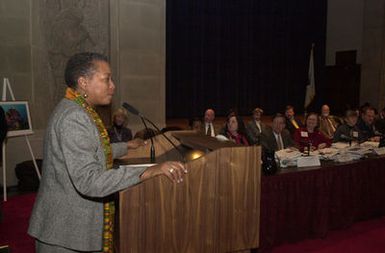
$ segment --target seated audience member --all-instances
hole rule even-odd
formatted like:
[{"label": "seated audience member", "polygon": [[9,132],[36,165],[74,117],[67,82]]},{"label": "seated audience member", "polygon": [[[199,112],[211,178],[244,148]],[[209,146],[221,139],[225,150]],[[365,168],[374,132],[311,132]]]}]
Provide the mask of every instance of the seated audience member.
[{"label": "seated audience member", "polygon": [[281,150],[286,148],[295,147],[295,144],[289,132],[285,127],[285,123],[286,119],[284,115],[279,113],[274,115],[272,121],[272,128],[266,128],[266,131],[262,132],[260,138],[260,142],[263,149],[272,152]]},{"label": "seated audience member", "polygon": [[334,134],[339,124],[339,120],[334,116],[330,115],[330,110],[329,106],[325,104],[321,108],[321,114],[319,118],[320,127],[319,128],[320,132],[330,139],[333,139]]},{"label": "seated audience member", "polygon": [[202,120],[200,118],[194,117],[189,120],[189,124],[190,130],[194,130],[198,132],[201,131],[202,127]]},{"label": "seated audience member", "polygon": [[383,135],[385,135],[385,108],[383,108],[380,112],[377,119],[376,119],[375,123],[375,127],[377,131]]},{"label": "seated audience member", "polygon": [[303,127],[303,125],[301,121],[295,118],[295,114],[294,107],[290,105],[286,106],[285,114],[286,120],[286,129],[288,129],[290,133],[291,134],[293,135],[295,131],[301,127]]},{"label": "seated audience member", "polygon": [[203,134],[208,136],[215,137],[217,134],[217,132],[215,128],[213,123],[215,119],[215,113],[213,109],[208,109],[205,111],[204,118],[204,123],[202,126],[202,130]]},{"label": "seated audience member", "polygon": [[345,114],[345,118],[344,119],[345,123],[341,124],[337,129],[334,135],[333,142],[345,142],[356,141],[360,141],[362,138],[360,131],[357,126],[358,115],[356,111],[351,110],[347,110]]},{"label": "seated audience member", "polygon": [[246,129],[242,120],[240,117],[233,113],[227,117],[225,128],[224,131],[224,135],[230,140],[236,143],[236,144],[249,145],[249,141],[247,139]]},{"label": "seated audience member", "polygon": [[261,118],[263,114],[263,110],[260,108],[255,108],[253,111],[252,119],[247,125],[247,129],[251,143],[249,144],[260,144],[260,137],[262,133],[266,131],[267,127],[262,121]]},{"label": "seated audience member", "polygon": [[299,147],[300,151],[303,152],[306,148],[310,147],[311,151],[318,149],[322,149],[331,146],[331,140],[325,136],[319,131],[318,116],[316,113],[309,113],[305,119],[305,127],[302,127],[296,130],[294,134],[294,140]]},{"label": "seated audience member", "polygon": [[373,107],[368,106],[363,108],[362,107],[361,116],[358,121],[357,126],[360,131],[362,135],[362,140],[365,141],[372,141],[379,142],[380,140],[380,136],[376,136],[376,130],[374,125],[375,115],[375,111]]},{"label": "seated audience member", "polygon": [[128,117],[126,111],[122,108],[118,108],[113,114],[113,118],[112,116],[113,123],[112,127],[108,129],[108,133],[110,138],[110,142],[113,143],[122,142],[126,142],[130,140],[132,140],[132,131],[128,128],[126,127],[128,122]]}]

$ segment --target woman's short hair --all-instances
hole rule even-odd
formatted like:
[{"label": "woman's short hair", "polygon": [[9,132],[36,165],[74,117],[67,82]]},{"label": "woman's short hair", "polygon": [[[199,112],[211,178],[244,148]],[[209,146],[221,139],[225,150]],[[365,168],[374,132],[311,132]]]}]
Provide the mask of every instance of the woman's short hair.
[{"label": "woman's short hair", "polygon": [[118,108],[113,114],[112,117],[112,121],[114,122],[116,117],[119,115],[123,116],[124,120],[123,126],[127,126],[128,122],[128,116],[126,110],[122,108]]},{"label": "woman's short hair", "polygon": [[357,111],[351,110],[347,110],[345,113],[345,118],[354,117],[358,117]]},{"label": "woman's short hair", "polygon": [[96,69],[95,62],[99,61],[108,62],[107,57],[101,54],[92,52],[82,52],[84,53],[79,53],[72,56],[68,61],[66,65],[64,76],[66,85],[71,88],[77,88],[78,84],[78,79],[81,77],[91,77]]}]

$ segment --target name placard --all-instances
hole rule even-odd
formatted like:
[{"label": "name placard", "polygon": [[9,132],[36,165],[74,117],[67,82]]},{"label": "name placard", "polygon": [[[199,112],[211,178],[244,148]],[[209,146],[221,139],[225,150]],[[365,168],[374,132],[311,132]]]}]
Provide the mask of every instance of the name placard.
[{"label": "name placard", "polygon": [[297,167],[308,167],[319,166],[321,165],[320,160],[318,156],[307,156],[305,157],[299,157],[297,160]]}]

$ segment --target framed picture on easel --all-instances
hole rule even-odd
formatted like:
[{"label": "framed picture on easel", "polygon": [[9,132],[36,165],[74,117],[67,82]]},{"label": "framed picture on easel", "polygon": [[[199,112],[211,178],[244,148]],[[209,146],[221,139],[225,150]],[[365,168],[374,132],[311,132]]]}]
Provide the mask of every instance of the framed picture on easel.
[{"label": "framed picture on easel", "polygon": [[0,105],[4,111],[7,125],[8,129],[7,137],[11,137],[24,135],[33,134],[31,120],[28,103],[27,101],[0,101]]}]

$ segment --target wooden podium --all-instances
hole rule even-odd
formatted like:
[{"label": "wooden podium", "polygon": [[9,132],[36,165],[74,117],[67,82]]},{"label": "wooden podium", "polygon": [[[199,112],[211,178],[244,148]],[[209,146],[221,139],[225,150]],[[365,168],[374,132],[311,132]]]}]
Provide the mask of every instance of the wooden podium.
[{"label": "wooden podium", "polygon": [[[176,144],[187,143],[190,147],[196,145],[204,148],[205,143],[214,148],[206,148],[206,155],[186,163],[189,173],[185,176],[184,183],[174,184],[164,176],[159,176],[119,193],[119,216],[117,250],[121,253],[170,253],[233,252],[242,251],[258,247],[259,243],[260,195],[260,148],[255,146],[249,147],[236,146],[232,144],[220,142],[213,138],[189,133],[180,134],[176,132],[167,134]],[[180,160],[180,156],[162,136],[157,136],[154,140],[158,160]],[[149,156],[149,145],[132,153],[125,160],[126,164]]]}]

